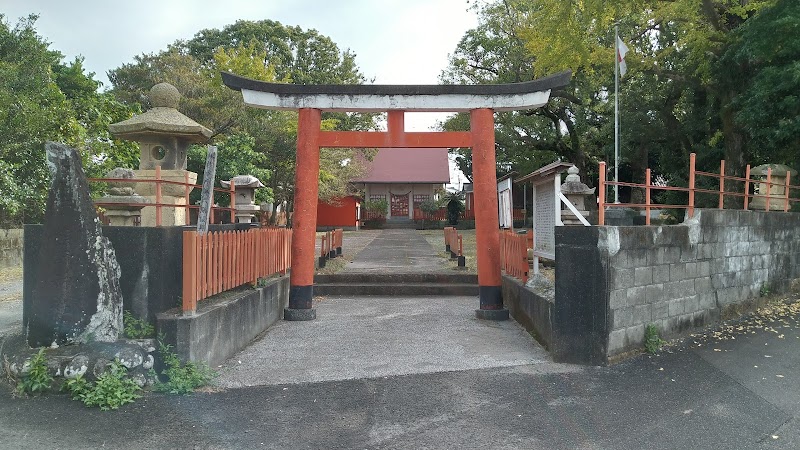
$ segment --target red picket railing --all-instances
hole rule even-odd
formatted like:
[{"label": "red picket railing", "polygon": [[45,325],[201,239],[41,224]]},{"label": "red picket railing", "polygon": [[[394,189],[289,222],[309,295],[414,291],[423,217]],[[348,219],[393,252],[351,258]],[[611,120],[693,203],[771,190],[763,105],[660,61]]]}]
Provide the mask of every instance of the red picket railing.
[{"label": "red picket railing", "polygon": [[427,213],[423,212],[420,208],[414,208],[413,215],[413,220],[439,221],[443,221],[447,220],[447,210],[444,208],[442,208],[433,213]]},{"label": "red picket railing", "polygon": [[528,251],[528,236],[524,234],[518,234],[509,230],[502,230],[500,234],[501,260],[502,270],[509,275],[519,279],[524,283],[527,281],[529,272]]},{"label": "red picket railing", "polygon": [[[116,182],[129,183],[155,183],[155,188],[154,203],[131,203],[109,202],[94,202],[95,207],[114,206],[133,206],[156,207],[156,226],[162,226],[162,207],[185,208],[185,224],[190,226],[191,222],[190,209],[199,209],[199,205],[191,205],[189,198],[190,193],[194,188],[198,188],[202,189],[202,185],[197,185],[189,182],[188,172],[184,174],[184,181],[175,181],[162,179],[161,169],[160,165],[155,167],[155,179],[117,178],[88,178],[88,182],[103,182],[112,183]],[[212,201],[211,213],[209,219],[211,223],[215,223],[216,212],[225,211],[229,212],[231,223],[236,223],[235,216],[235,186],[232,179],[229,189],[219,188],[213,188],[214,192],[224,193],[230,196],[230,207],[221,207],[213,206],[214,202]],[[171,204],[162,202],[162,189],[164,184],[171,185],[184,186],[184,205],[179,205]]]},{"label": "red picket railing", "polygon": [[463,237],[457,232],[456,228],[452,227],[444,227],[444,234],[446,250],[457,256],[463,256]]},{"label": "red picket railing", "polygon": [[[768,169],[765,180],[757,180],[751,179],[751,165],[746,166],[745,177],[740,177],[725,175],[725,160],[720,161],[720,173],[713,173],[696,170],[696,153],[690,153],[688,187],[652,185],[651,168],[646,169],[644,184],[606,180],[606,163],[600,161],[598,189],[598,225],[605,226],[605,209],[610,207],[645,208],[645,224],[650,226],[652,209],[666,209],[677,208],[686,209],[689,218],[693,217],[695,208],[695,197],[697,193],[718,195],[718,209],[723,209],[725,196],[743,197],[743,209],[748,211],[751,199],[760,198],[765,200],[764,211],[770,211],[770,202],[781,202],[783,206],[783,211],[788,213],[792,202],[800,202],[800,197],[791,197],[791,190],[800,190],[800,185],[790,185],[790,172],[783,183],[772,182],[772,169]],[[645,189],[645,204],[625,203],[608,203],[605,199],[607,186],[622,186]],[[688,193],[688,204],[652,204],[652,191],[679,191]],[[717,190],[697,188],[696,183],[697,175],[719,179],[719,186]],[[726,180],[744,184],[742,192],[726,190]],[[760,192],[757,194],[749,192],[752,184],[766,185],[766,194]],[[783,195],[770,194],[772,186],[779,186],[783,188]]]},{"label": "red picket railing", "polygon": [[332,231],[332,250],[336,250],[342,248],[343,246],[343,229],[336,229]]},{"label": "red picket railing", "polygon": [[326,258],[330,256],[333,245],[332,244],[333,240],[333,236],[331,231],[327,231],[321,236],[320,255],[318,256]]},{"label": "red picket railing", "polygon": [[183,286],[182,305],[184,313],[196,311],[198,301],[245,284],[256,284],[258,279],[276,274],[285,274],[291,264],[291,246],[292,230],[283,228],[267,228],[265,229],[251,229],[244,231],[224,231],[199,234],[195,231],[185,231],[183,235]]}]

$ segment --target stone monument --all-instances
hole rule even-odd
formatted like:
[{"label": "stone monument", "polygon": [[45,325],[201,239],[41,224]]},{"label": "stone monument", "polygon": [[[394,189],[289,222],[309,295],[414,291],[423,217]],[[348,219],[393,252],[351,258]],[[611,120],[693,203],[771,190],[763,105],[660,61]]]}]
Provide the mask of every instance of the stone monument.
[{"label": "stone monument", "polygon": [[251,175],[238,175],[227,181],[220,181],[221,185],[228,189],[233,181],[235,192],[235,199],[234,206],[236,211],[235,215],[238,223],[252,223],[257,211],[261,211],[261,207],[255,204],[255,191],[256,189],[265,187],[259,179]]},{"label": "stone monument", "polygon": [[[160,167],[161,179],[170,181],[196,183],[198,174],[186,170],[188,147],[194,143],[206,143],[211,136],[211,131],[193,120],[180,113],[177,109],[181,95],[175,87],[167,83],[160,83],[152,87],[149,96],[152,109],[124,121],[109,125],[109,130],[115,137],[138,142],[141,154],[139,170],[134,171],[135,179],[156,180],[156,167]],[[162,207],[162,226],[186,225],[186,188],[178,184],[161,184],[161,204],[171,205]],[[156,203],[156,183],[137,182],[134,187],[136,193],[146,198],[148,203]],[[156,206],[147,206],[142,211],[141,226],[156,226]]]},{"label": "stone monument", "polygon": [[[755,187],[755,193],[758,195],[766,195],[769,191],[770,199],[769,210],[774,211],[783,211],[785,206],[786,189],[785,186],[787,176],[789,176],[791,182],[796,179],[797,171],[785,165],[779,164],[764,164],[751,169],[750,175],[759,179]],[[758,197],[754,197],[749,204],[749,209],[756,210],[766,210],[766,198]],[[769,189],[767,183],[767,175],[770,170],[770,184]]]},{"label": "stone monument", "polygon": [[31,297],[25,299],[24,312],[28,343],[31,347],[52,346],[93,341],[114,342],[122,328],[123,301],[119,283],[120,271],[114,250],[104,235],[90,196],[88,185],[78,152],[64,145],[50,142],[46,144],[47,162],[52,178],[44,223],[43,238],[39,251],[40,257]]}]

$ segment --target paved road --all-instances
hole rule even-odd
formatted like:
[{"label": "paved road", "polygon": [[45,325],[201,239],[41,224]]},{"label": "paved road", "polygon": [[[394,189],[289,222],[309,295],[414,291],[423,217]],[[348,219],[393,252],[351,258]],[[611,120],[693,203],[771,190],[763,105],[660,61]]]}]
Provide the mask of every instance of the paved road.
[{"label": "paved road", "polygon": [[0,282],[0,335],[18,332],[21,331],[22,323],[22,279],[11,280]]},{"label": "paved road", "polygon": [[608,368],[578,368],[550,371],[546,363],[399,376],[239,388],[184,397],[172,397],[151,394],[115,413],[86,409],[62,396],[18,400],[0,391],[0,440],[5,448],[83,448],[104,446],[111,448],[198,448],[355,449],[366,448],[407,449],[429,448],[566,449],[800,449],[798,333],[796,328],[784,332],[784,339],[769,331],[653,357],[641,356]]}]

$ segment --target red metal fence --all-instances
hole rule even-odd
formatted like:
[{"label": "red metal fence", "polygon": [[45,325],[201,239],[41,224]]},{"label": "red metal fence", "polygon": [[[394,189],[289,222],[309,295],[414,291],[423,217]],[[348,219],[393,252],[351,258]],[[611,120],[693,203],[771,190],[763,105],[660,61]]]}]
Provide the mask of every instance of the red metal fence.
[{"label": "red metal fence", "polygon": [[[160,165],[155,167],[155,179],[117,178],[88,178],[88,181],[93,182],[118,183],[124,184],[129,183],[155,183],[155,203],[131,203],[109,202],[94,202],[96,207],[128,206],[156,207],[156,226],[162,226],[162,207],[185,208],[185,224],[190,225],[191,221],[190,209],[199,209],[199,205],[191,205],[189,198],[190,193],[194,188],[198,188],[202,189],[202,185],[197,185],[189,182],[189,177],[188,173],[184,173],[184,181],[175,181],[162,179],[161,169]],[[230,223],[235,223],[235,186],[232,179],[229,189],[219,188],[214,188],[213,192],[225,193],[230,196],[230,207],[218,207],[212,206],[211,214],[209,219],[211,223],[216,223],[215,219],[220,211],[227,211],[230,215]],[[162,203],[163,198],[162,189],[164,184],[171,185],[182,186],[184,193],[184,205],[177,205],[166,203]]]},{"label": "red metal fence", "polygon": [[283,228],[267,228],[235,231],[209,232],[201,235],[194,231],[185,231],[183,235],[183,290],[182,299],[184,312],[195,312],[198,301],[227,290],[246,284],[256,284],[259,278],[268,277],[275,274],[285,274],[291,264],[291,230]]},{"label": "red metal fence", "polygon": [[519,279],[524,283],[527,281],[529,271],[528,252],[528,236],[524,234],[518,234],[509,230],[504,230],[500,232],[501,260],[502,270],[509,275]]},{"label": "red metal fence", "polygon": [[[800,198],[791,197],[791,190],[800,190],[800,185],[790,185],[790,173],[787,173],[784,183],[776,183],[772,181],[772,169],[768,169],[765,180],[757,180],[751,179],[751,165],[746,166],[745,178],[725,175],[725,160],[720,161],[720,173],[705,172],[696,170],[696,153],[690,154],[688,187],[653,185],[651,177],[651,168],[646,169],[644,184],[606,180],[606,163],[600,161],[598,191],[598,222],[600,226],[605,225],[605,208],[615,207],[638,208],[644,208],[646,225],[650,225],[651,219],[651,209],[686,209],[688,217],[693,217],[695,206],[695,197],[697,193],[718,195],[718,208],[723,209],[725,196],[743,198],[743,209],[748,211],[751,199],[759,198],[764,199],[764,210],[769,212],[771,202],[779,202],[784,212],[789,211],[792,202],[800,202]],[[645,203],[608,203],[605,199],[607,186],[623,186],[643,189],[645,193]],[[652,191],[676,191],[688,193],[688,204],[652,204]],[[718,190],[697,188],[696,183],[698,176],[710,177],[718,180]],[[726,190],[726,180],[742,184],[742,192]],[[760,193],[751,192],[751,187],[756,184],[766,186],[765,193]],[[779,195],[770,193],[772,186],[782,187],[783,193]]]}]

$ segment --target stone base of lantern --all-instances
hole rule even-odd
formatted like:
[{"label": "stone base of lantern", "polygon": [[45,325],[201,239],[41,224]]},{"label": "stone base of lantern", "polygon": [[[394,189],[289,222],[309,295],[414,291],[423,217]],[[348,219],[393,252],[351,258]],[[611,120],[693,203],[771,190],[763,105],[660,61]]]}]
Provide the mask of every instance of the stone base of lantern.
[{"label": "stone base of lantern", "polygon": [[[561,210],[561,220],[564,226],[571,225],[583,225],[579,218],[576,217],[571,211],[567,210]],[[589,212],[585,210],[579,210],[578,212],[588,221],[589,216]]]},{"label": "stone base of lantern", "polygon": [[[778,193],[773,193],[774,197],[770,197],[769,211],[784,211],[785,201],[785,192],[780,192]],[[753,210],[759,210],[764,211],[766,208],[766,199],[758,197],[754,198],[749,202],[748,209]]]},{"label": "stone base of lantern", "polygon": [[[161,207],[161,226],[181,226],[186,225],[186,209],[182,206],[186,205],[186,189],[184,185],[168,183],[161,183],[161,204],[174,205]],[[161,170],[161,180],[183,183],[187,181],[194,186],[197,180],[197,173],[184,170]],[[134,189],[136,193],[146,198],[148,203],[156,203],[156,183],[142,182],[136,182]],[[141,215],[141,226],[150,227],[156,226],[156,206],[148,206],[143,209]],[[134,178],[138,180],[156,180],[156,171],[149,169],[134,170]]]},{"label": "stone base of lantern", "polygon": [[[183,226],[187,224],[186,217],[186,201],[183,196],[177,197],[162,195],[160,203],[171,206],[161,206],[161,226]],[[141,210],[141,226],[146,227],[153,227],[157,226],[156,216],[157,210],[155,206],[147,206]],[[146,196],[147,203],[156,203],[156,196]]]},{"label": "stone base of lantern", "polygon": [[[167,181],[185,183],[188,174],[188,182],[193,185],[197,183],[197,173],[184,170],[161,170],[161,179]],[[181,185],[169,183],[161,183],[161,190],[162,196],[180,197],[184,197],[186,194],[185,186]],[[140,195],[150,197],[156,196],[156,183],[148,182],[136,182],[134,188],[135,192]],[[156,171],[149,169],[142,169],[140,170],[133,170],[135,180],[156,180]]]},{"label": "stone base of lantern", "polygon": [[255,219],[257,212],[261,211],[261,207],[254,205],[236,205],[236,222],[241,223],[253,223],[253,219]]},{"label": "stone base of lantern", "polygon": [[141,216],[141,209],[144,207],[136,203],[146,203],[148,199],[138,195],[132,195],[130,196],[107,196],[97,199],[96,202],[103,204],[102,208],[105,210],[103,214],[109,221],[109,226],[136,226],[137,219]]}]

